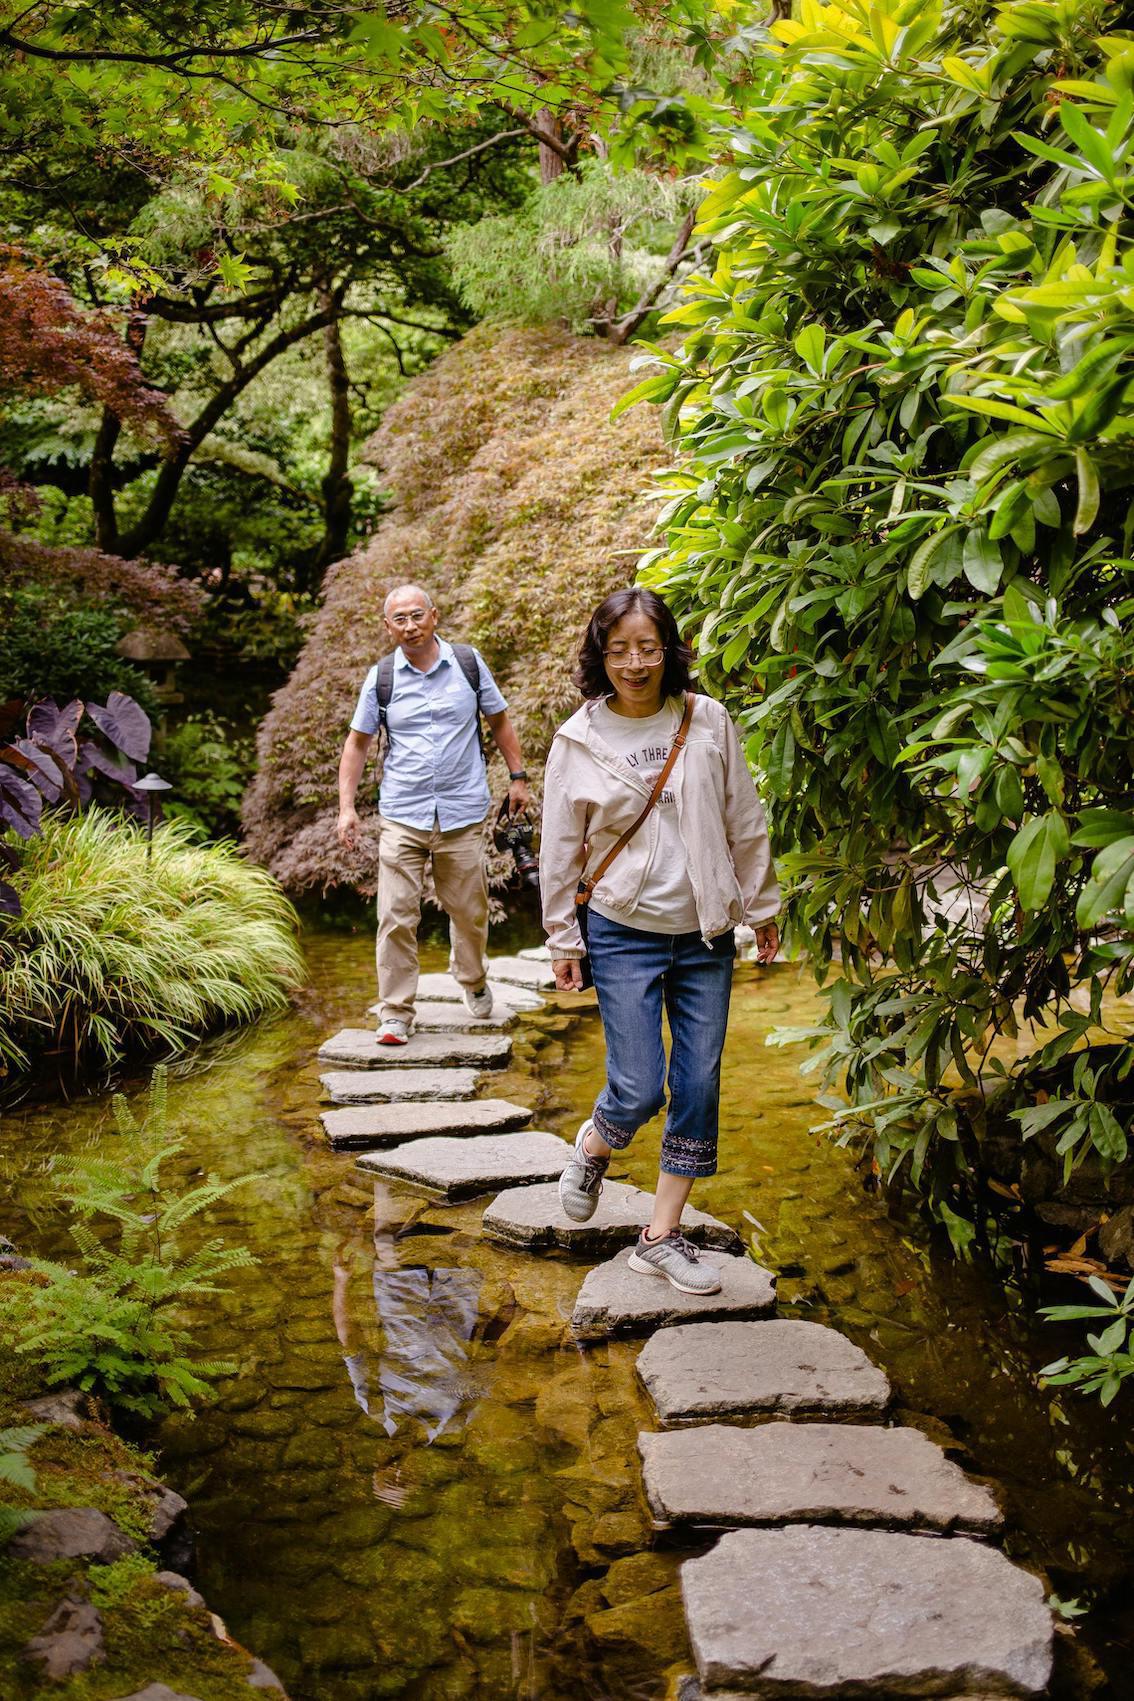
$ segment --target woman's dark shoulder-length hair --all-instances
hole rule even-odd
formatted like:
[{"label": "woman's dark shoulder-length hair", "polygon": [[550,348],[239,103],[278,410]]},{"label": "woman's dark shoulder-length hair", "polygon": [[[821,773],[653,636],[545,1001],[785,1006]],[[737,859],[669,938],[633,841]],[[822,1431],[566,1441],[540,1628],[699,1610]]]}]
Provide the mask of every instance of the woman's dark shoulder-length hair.
[{"label": "woman's dark shoulder-length hair", "polygon": [[665,648],[662,684],[663,698],[693,689],[690,669],[693,659],[692,649],[681,637],[675,619],[664,600],[655,592],[646,588],[632,587],[611,593],[593,612],[579,650],[573,681],[585,698],[594,699],[610,696],[611,686],[604,665],[603,655],[611,629],[628,613],[639,612],[651,620],[658,630]]}]

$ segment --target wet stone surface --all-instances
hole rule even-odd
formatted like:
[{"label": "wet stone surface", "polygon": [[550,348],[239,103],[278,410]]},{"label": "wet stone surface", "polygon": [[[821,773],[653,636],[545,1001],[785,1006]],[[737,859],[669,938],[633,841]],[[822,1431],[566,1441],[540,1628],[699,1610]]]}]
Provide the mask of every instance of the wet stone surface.
[{"label": "wet stone surface", "polygon": [[357,1147],[395,1143],[418,1136],[442,1134],[456,1135],[520,1129],[531,1121],[532,1112],[523,1106],[505,1100],[485,1099],[465,1101],[400,1103],[346,1107],[322,1113],[320,1120],[333,1147]]},{"label": "wet stone surface", "polygon": [[488,961],[489,973],[492,980],[529,988],[554,988],[554,978],[549,959],[533,959],[520,955],[510,956],[491,956]]},{"label": "wet stone surface", "polygon": [[695,1523],[713,1526],[830,1523],[989,1534],[999,1527],[1002,1515],[989,1489],[971,1480],[920,1432],[907,1428],[775,1421],[753,1429],[719,1425],[638,1436],[647,1498],[655,1518],[667,1523]]},{"label": "wet stone surface", "polygon": [[648,1342],[637,1359],[637,1370],[663,1422],[691,1422],[749,1414],[808,1412],[829,1415],[881,1415],[890,1399],[890,1387],[884,1374],[845,1336],[822,1325],[804,1321],[774,1319],[767,1321],[680,1325],[660,1332]]},{"label": "wet stone surface", "polygon": [[419,1065],[438,1067],[453,1064],[477,1065],[484,1068],[503,1067],[512,1054],[512,1040],[509,1036],[492,1033],[451,1033],[413,1034],[404,1046],[380,1046],[374,1029],[344,1028],[319,1047],[319,1061],[357,1068],[389,1068]]},{"label": "wet stone surface", "polygon": [[[537,990],[531,988],[490,978],[486,984],[493,995],[494,1006],[505,1006],[517,1012],[527,1012],[542,1009],[546,1002]],[[464,1003],[464,990],[451,974],[439,972],[423,973],[419,978],[418,997],[423,1000]],[[373,1012],[377,1014],[379,1006],[372,1006]]]},{"label": "wet stone surface", "polygon": [[[484,1231],[504,1243],[533,1250],[555,1247],[589,1254],[614,1250],[636,1240],[642,1228],[650,1222],[654,1196],[641,1189],[610,1181],[605,1183],[594,1216],[584,1224],[575,1223],[561,1210],[556,1183],[513,1189],[492,1202],[483,1215]],[[693,1243],[732,1251],[740,1244],[736,1232],[717,1219],[687,1205],[682,1217],[682,1230]]]},{"label": "wet stone surface", "polygon": [[455,1066],[440,1069],[411,1067],[369,1071],[360,1069],[328,1071],[319,1077],[324,1097],[338,1104],[380,1103],[384,1102],[469,1099],[474,1096],[479,1076],[477,1069]]},{"label": "wet stone surface", "polygon": [[760,1698],[882,1696],[892,1701],[915,1697],[1039,1696],[1051,1673],[1053,1632],[1041,1582],[986,1545],[963,1537],[943,1539],[885,1532],[794,1525],[784,1530],[741,1530],[724,1535],[709,1554],[688,1561],[680,1568],[687,1621],[705,1698],[737,1692]]},{"label": "wet stone surface", "polygon": [[452,1199],[467,1198],[503,1187],[523,1185],[557,1176],[570,1156],[571,1147],[559,1137],[541,1130],[494,1135],[418,1139],[379,1153],[368,1154],[357,1161],[360,1171],[414,1183]]},{"label": "wet stone surface", "polygon": [[730,1317],[752,1318],[770,1315],[776,1308],[776,1277],[747,1257],[712,1250],[701,1253],[702,1261],[718,1269],[722,1285],[717,1294],[699,1295],[682,1293],[663,1279],[634,1271],[627,1264],[632,1248],[626,1248],[612,1259],[590,1271],[584,1280],[572,1317],[572,1326],[580,1339],[598,1339],[616,1333],[641,1333],[695,1318],[708,1321]]}]

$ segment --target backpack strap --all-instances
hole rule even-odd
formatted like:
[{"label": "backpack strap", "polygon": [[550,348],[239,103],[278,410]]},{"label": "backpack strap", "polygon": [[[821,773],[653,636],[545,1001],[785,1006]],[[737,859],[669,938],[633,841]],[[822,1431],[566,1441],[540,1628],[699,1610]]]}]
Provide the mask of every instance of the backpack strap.
[{"label": "backpack strap", "polygon": [[[481,727],[481,681],[479,659],[474,647],[466,644],[452,644],[452,649],[466,681],[474,693],[477,707],[476,722],[478,745],[483,760],[485,758],[484,745]],[[385,731],[388,746],[387,710],[393,694],[395,651],[384,655],[377,664],[376,693],[380,736]]]}]

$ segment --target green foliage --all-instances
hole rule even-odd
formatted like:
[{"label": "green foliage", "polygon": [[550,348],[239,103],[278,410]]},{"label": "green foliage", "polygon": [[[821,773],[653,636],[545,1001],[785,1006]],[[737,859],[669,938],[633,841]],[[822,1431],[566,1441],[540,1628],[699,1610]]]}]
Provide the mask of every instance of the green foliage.
[{"label": "green foliage", "polygon": [[42,835],[17,846],[19,865],[11,878],[22,902],[22,914],[0,920],[0,1065],[22,1069],[42,1050],[60,1048],[74,1056],[112,1062],[136,1046],[180,1049],[194,1037],[225,1022],[244,1022],[283,1008],[304,974],[293,910],[274,881],[262,870],[244,861],[233,844],[199,845],[193,828],[172,820],[155,829],[150,857],[144,829],[98,809],[70,819],[45,813]]},{"label": "green foliage", "polygon": [[575,331],[586,331],[595,317],[607,321],[631,306],[660,270],[659,256],[671,245],[672,231],[666,224],[682,211],[683,186],[633,170],[617,176],[599,161],[587,161],[577,176],[563,174],[537,191],[517,214],[492,216],[453,229],[446,244],[458,291],[478,319],[538,323],[561,318]]},{"label": "green foliage", "polygon": [[[45,1425],[24,1425],[0,1430],[0,1484],[9,1484],[33,1494],[36,1487],[36,1475],[25,1455],[44,1431]],[[21,1509],[0,1503],[0,1547],[27,1522],[27,1514]]]},{"label": "green foliage", "polygon": [[[31,1280],[0,1286],[0,1327],[15,1351],[37,1361],[49,1383],[66,1383],[103,1396],[118,1408],[148,1417],[170,1405],[185,1407],[208,1392],[208,1382],[237,1368],[224,1362],[196,1361],[189,1356],[190,1333],[181,1316],[186,1302],[217,1293],[219,1276],[254,1262],[249,1251],[212,1239],[183,1254],[179,1243],[186,1225],[252,1177],[223,1182],[215,1174],[188,1190],[164,1181],[161,1170],[185,1148],[185,1138],[171,1136],[167,1124],[165,1070],[155,1069],[145,1121],[138,1124],[121,1094],[113,1101],[120,1151],[59,1165],[52,1174],[58,1196],[76,1213],[70,1229],[83,1261],[78,1272],[45,1260],[31,1260]],[[100,1218],[101,1234],[91,1224]]]},{"label": "green foliage", "polygon": [[113,608],[69,599],[50,588],[29,586],[0,593],[0,699],[21,699],[29,703],[49,696],[62,705],[75,698],[104,702],[113,690],[127,693],[149,711],[154,707],[152,688],[144,674],[117,655],[114,645],[135,622],[129,614]]},{"label": "green foliage", "polygon": [[1097,1393],[1103,1406],[1111,1404],[1125,1380],[1134,1374],[1134,1340],[1130,1337],[1134,1323],[1134,1283],[1128,1283],[1120,1297],[1099,1277],[1091,1276],[1087,1283],[1103,1303],[1095,1306],[1070,1305],[1045,1308],[1041,1314],[1053,1321],[1098,1320],[1106,1324],[1099,1334],[1087,1334],[1092,1353],[1073,1358],[1063,1357],[1043,1368],[1039,1374],[1046,1384],[1075,1386],[1084,1394]]},{"label": "green foliage", "polygon": [[[804,0],[798,19],[776,23],[730,163],[699,211],[717,258],[667,320],[686,334],[678,354],[655,348],[638,397],[662,404],[665,430],[684,455],[662,514],[668,542],[644,562],[644,578],[668,592],[698,646],[702,675],[738,715],[769,795],[775,849],[789,881],[788,942],[839,971],[822,1031],[828,1077],[850,1092],[831,1106],[844,1137],[866,1138],[885,1176],[907,1168],[959,1242],[972,1232],[959,1215],[991,1111],[1027,1110],[1042,1088],[1044,1132],[1074,1165],[1090,1150],[1105,1168],[1125,1156],[1134,1051],[1119,1032],[1081,1064],[1068,1057],[1099,1031],[1105,994],[1134,986],[1134,784],[1132,780],[1134,317],[1134,37],[1107,34],[1103,4],[1033,0],[984,14],[951,0],[850,0],[842,8]],[[1009,1073],[992,1048],[1025,1022],[1044,1023]],[[977,1089],[975,1114],[962,1114],[954,1088]],[[1021,1137],[1039,1134],[1038,1118],[1024,1114]]]},{"label": "green foliage", "polygon": [[254,768],[254,739],[239,736],[231,726],[208,711],[183,721],[168,732],[160,757],[162,776],[170,781],[173,791],[163,804],[164,818],[182,820],[201,829],[210,837],[233,836],[238,832],[240,804]]}]

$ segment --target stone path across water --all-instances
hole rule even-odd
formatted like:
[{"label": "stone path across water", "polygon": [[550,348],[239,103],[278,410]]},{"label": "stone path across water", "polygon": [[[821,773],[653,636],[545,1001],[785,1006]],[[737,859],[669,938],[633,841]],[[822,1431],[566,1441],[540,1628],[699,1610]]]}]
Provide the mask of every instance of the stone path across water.
[{"label": "stone path across water", "polygon": [[890,1400],[889,1382],[860,1349],[837,1331],[812,1322],[776,1319],[765,1321],[686,1324],[657,1333],[638,1356],[637,1369],[663,1423],[702,1422],[716,1418],[802,1412],[834,1416],[881,1415]]},{"label": "stone path across water", "polygon": [[[918,1430],[845,1420],[882,1419],[891,1398],[886,1376],[846,1336],[815,1322],[775,1318],[775,1276],[740,1254],[741,1240],[727,1223],[687,1207],[681,1227],[723,1274],[720,1294],[692,1297],[628,1268],[629,1246],[651,1215],[652,1194],[608,1180],[589,1224],[573,1224],[559,1208],[556,1181],[571,1147],[556,1135],[522,1128],[533,1113],[510,1101],[475,1098],[478,1071],[507,1064],[513,1042],[496,1029],[540,1007],[553,979],[545,947],[490,961],[495,1021],[479,1022],[461,1008],[464,995],[450,975],[422,976],[419,1030],[403,1048],[378,1047],[373,1029],[345,1029],[320,1048],[319,1061],[339,1066],[320,1077],[327,1095],[344,1107],[321,1115],[332,1145],[376,1148],[357,1159],[360,1170],[456,1200],[500,1188],[482,1216],[484,1234],[516,1252],[566,1251],[604,1260],[581,1281],[571,1320],[576,1340],[601,1342],[620,1333],[649,1333],[636,1367],[666,1428],[638,1436],[652,1516],[664,1527],[728,1530],[707,1553],[682,1564],[682,1588],[701,1701],[861,1697],[986,1701],[990,1696],[1040,1696],[1051,1676],[1053,1632],[1040,1581],[979,1539],[997,1533],[1002,1518],[990,1489],[968,1477]],[[584,1498],[594,1464],[582,1460],[563,1475]],[[648,1564],[646,1553],[617,1560],[617,1565]]]},{"label": "stone path across water", "polygon": [[474,1096],[479,1076],[477,1070],[470,1068],[404,1068],[392,1067],[384,1070],[367,1071],[362,1069],[330,1071],[319,1076],[324,1096],[337,1104],[357,1104],[384,1102],[470,1099]]},{"label": "stone path across water", "polygon": [[375,1028],[348,1029],[337,1033],[319,1049],[319,1060],[360,1069],[404,1067],[409,1064],[435,1067],[475,1064],[485,1068],[503,1067],[511,1057],[512,1041],[508,1036],[494,1033],[414,1034],[403,1047],[378,1045]]},{"label": "stone path across water", "polygon": [[778,1530],[741,1530],[723,1536],[710,1553],[683,1564],[682,1586],[688,1626],[705,1699],[734,1697],[877,1697],[892,1701],[928,1696],[976,1698],[994,1695],[1039,1696],[1045,1690],[1052,1662],[1052,1624],[1040,1581],[985,1544],[962,1537],[944,1539],[881,1531],[824,1528],[794,1524]]},{"label": "stone path across water", "polygon": [[571,1152],[570,1144],[549,1132],[529,1130],[508,1134],[416,1139],[384,1151],[366,1154],[358,1159],[358,1169],[393,1179],[401,1179],[454,1200],[472,1197],[502,1187],[510,1187],[559,1176]]},{"label": "stone path across water", "polygon": [[913,1428],[774,1421],[749,1429],[723,1425],[639,1435],[647,1501],[660,1522],[721,1526],[836,1523],[989,1535],[999,1528],[1003,1517],[988,1487],[970,1480],[933,1442]]},{"label": "stone path across water", "polygon": [[338,1147],[364,1147],[398,1143],[411,1136],[430,1134],[468,1135],[522,1129],[531,1119],[532,1111],[506,1100],[486,1099],[465,1101],[397,1103],[346,1107],[322,1113],[320,1120],[332,1145]]},{"label": "stone path across water", "polygon": [[717,1294],[699,1295],[679,1292],[663,1279],[634,1271],[627,1265],[632,1248],[627,1247],[612,1259],[587,1272],[572,1314],[572,1326],[579,1339],[604,1339],[619,1333],[641,1333],[695,1318],[704,1321],[729,1317],[752,1318],[771,1315],[776,1305],[776,1278],[745,1255],[733,1255],[720,1251],[704,1251],[701,1260],[717,1269],[723,1286]]}]

